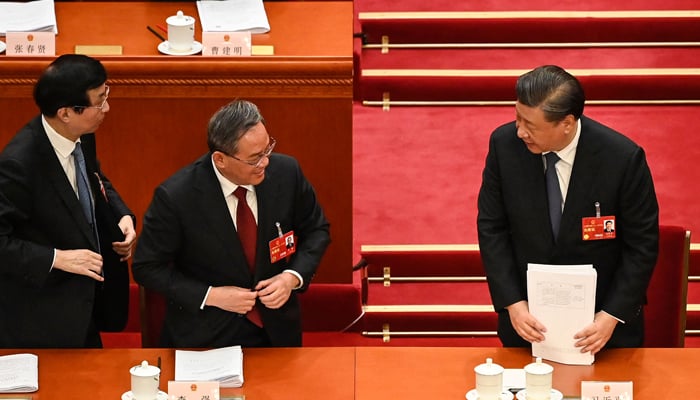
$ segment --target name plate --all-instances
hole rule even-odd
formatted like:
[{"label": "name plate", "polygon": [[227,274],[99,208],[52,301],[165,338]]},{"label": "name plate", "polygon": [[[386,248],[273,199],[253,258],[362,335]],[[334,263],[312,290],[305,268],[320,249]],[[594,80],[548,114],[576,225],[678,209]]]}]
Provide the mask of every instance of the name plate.
[{"label": "name plate", "polygon": [[122,55],[122,45],[75,45],[75,54],[81,54],[94,56],[97,55]]},{"label": "name plate", "polygon": [[208,56],[227,57],[232,57],[251,56],[252,52],[251,32],[202,32],[202,40],[203,50],[202,55]]},{"label": "name plate", "polygon": [[633,381],[581,381],[581,400],[633,400]]},{"label": "name plate", "polygon": [[168,381],[168,398],[171,400],[199,400],[203,399],[212,400],[220,400],[220,394],[219,389],[220,383],[217,381]]},{"label": "name plate", "polygon": [[55,34],[52,32],[12,32],[8,31],[6,34],[6,43],[7,47],[6,52],[6,56],[55,56]]}]

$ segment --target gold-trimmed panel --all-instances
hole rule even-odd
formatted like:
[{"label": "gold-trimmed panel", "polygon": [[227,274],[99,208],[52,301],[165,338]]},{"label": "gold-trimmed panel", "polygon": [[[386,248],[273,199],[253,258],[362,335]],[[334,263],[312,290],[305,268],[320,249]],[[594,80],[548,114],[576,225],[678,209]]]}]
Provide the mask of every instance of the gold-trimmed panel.
[{"label": "gold-trimmed panel", "polygon": [[517,43],[513,42],[507,43],[399,43],[391,44],[387,40],[380,44],[366,44],[362,45],[362,49],[379,49],[384,54],[388,53],[388,49],[477,49],[532,48],[619,48],[626,47],[635,48],[658,47],[696,47],[700,46],[700,42],[596,42],[539,42]]},{"label": "gold-trimmed panel", "polygon": [[[518,77],[523,74],[530,71],[532,69],[362,69],[362,75],[369,77]],[[608,68],[606,69],[568,69],[567,71],[575,76],[669,76],[700,75],[700,68]]]},{"label": "gold-trimmed panel", "polygon": [[624,18],[637,19],[641,18],[650,19],[669,19],[673,18],[684,19],[696,18],[700,17],[700,10],[630,10],[626,11],[444,11],[422,12],[358,12],[358,20],[409,19],[564,19],[578,19],[597,18],[601,19]]}]

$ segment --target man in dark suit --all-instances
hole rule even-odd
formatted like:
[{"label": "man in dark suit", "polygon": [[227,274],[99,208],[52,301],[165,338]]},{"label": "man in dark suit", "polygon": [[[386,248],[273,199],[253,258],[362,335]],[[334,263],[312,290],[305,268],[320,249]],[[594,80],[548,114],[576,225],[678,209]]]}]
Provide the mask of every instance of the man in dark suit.
[{"label": "man in dark suit", "polygon": [[[106,71],[100,62],[87,56],[65,55],[55,59],[39,78],[34,90],[34,99],[41,113],[20,130],[0,154],[0,348],[51,348],[101,347],[100,330],[120,331],[126,324],[128,308],[128,260],[135,238],[134,217],[100,169],[96,155],[94,131],[99,127],[109,110]],[[77,156],[74,152],[79,146],[82,150],[85,167],[82,176],[76,163]],[[82,184],[84,197],[79,195]]]},{"label": "man in dark suit", "polygon": [[[263,118],[255,105],[239,99],[221,108],[210,120],[208,130],[209,152],[158,186],[144,219],[144,226],[136,249],[133,270],[134,277],[140,284],[165,296],[167,304],[161,345],[171,347],[220,347],[238,345],[246,347],[301,346],[301,324],[299,300],[296,293],[307,288],[330,241],[329,226],[311,185],[304,176],[296,160],[286,155],[272,153],[276,141],[267,133]],[[284,237],[295,236],[295,253],[278,259],[275,255],[286,249]],[[254,220],[246,222],[239,207],[249,208]],[[252,241],[252,256],[246,244]],[[242,192],[245,205],[237,196]]]},{"label": "man in dark suit", "polygon": [[[656,261],[658,249],[658,207],[653,182],[643,149],[621,134],[582,115],[585,101],[583,91],[577,79],[557,66],[542,66],[521,76],[517,82],[516,120],[497,128],[491,136],[478,202],[478,228],[480,249],[494,307],[499,314],[498,335],[505,346],[528,346],[545,338],[547,329],[529,312],[526,285],[527,263],[556,264],[591,264],[598,271],[594,322],[580,329],[574,337],[582,352],[596,353],[604,347],[638,347],[643,343],[643,306],[646,300],[646,291]],[[554,163],[561,193],[560,202],[553,207],[562,212],[558,232],[549,223],[557,219],[554,211],[550,213],[545,178],[545,155],[553,151],[559,158]],[[616,234],[596,241],[584,232],[582,223],[601,214],[607,219],[616,219]]]}]

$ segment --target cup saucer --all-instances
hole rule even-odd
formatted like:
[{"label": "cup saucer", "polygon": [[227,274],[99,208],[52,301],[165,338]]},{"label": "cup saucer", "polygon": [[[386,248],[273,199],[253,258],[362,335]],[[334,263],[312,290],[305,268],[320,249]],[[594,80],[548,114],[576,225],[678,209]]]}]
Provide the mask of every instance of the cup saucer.
[{"label": "cup saucer", "polygon": [[[133,400],[133,395],[131,391],[130,390],[122,394],[121,399],[122,400]],[[157,395],[156,400],[168,400],[168,394],[162,391],[158,391]]]},{"label": "cup saucer", "polygon": [[[476,389],[473,389],[468,392],[467,391],[466,398],[468,400],[479,400],[479,398],[478,393]],[[500,395],[500,400],[513,400],[513,395],[511,392],[507,391],[503,391]]]},{"label": "cup saucer", "polygon": [[[551,388],[550,400],[562,400],[563,398],[563,394],[559,391],[555,389]],[[516,399],[519,400],[526,400],[527,396],[526,389],[523,389],[516,393]]]},{"label": "cup saucer", "polygon": [[183,56],[196,54],[202,52],[203,46],[200,42],[196,41],[193,42],[191,49],[184,51],[177,51],[170,49],[168,41],[167,40],[162,42],[158,46],[158,51],[164,54],[171,55],[178,55]]}]

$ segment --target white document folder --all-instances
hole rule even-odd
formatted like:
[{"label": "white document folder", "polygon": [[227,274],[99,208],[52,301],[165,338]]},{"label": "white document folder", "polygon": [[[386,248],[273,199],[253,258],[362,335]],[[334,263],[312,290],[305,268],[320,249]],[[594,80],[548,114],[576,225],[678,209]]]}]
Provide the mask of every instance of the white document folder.
[{"label": "white document folder", "polygon": [[592,265],[558,265],[528,264],[527,283],[529,311],[536,318],[546,327],[545,340],[539,343],[532,343],[532,352],[533,356],[565,364],[580,365],[591,365],[594,361],[594,356],[589,352],[581,353],[581,348],[574,347],[575,341],[574,334],[593,322],[595,310],[596,285],[597,273]]}]

